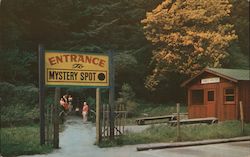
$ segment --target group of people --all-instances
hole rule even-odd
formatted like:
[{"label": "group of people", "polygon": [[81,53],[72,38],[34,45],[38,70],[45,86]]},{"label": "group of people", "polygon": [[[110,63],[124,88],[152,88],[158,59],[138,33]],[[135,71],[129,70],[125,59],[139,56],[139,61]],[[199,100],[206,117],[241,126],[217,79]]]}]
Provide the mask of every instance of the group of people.
[{"label": "group of people", "polygon": [[[74,107],[72,101],[73,101],[73,97],[70,95],[66,95],[62,96],[60,100],[60,104],[65,112],[67,113],[68,112],[72,112],[74,110]],[[88,105],[86,101],[84,101],[83,104],[82,108],[81,112],[82,111],[83,122],[86,123],[88,119],[89,106]],[[74,111],[79,112],[80,110],[77,106],[75,109],[76,110]]]},{"label": "group of people", "polygon": [[60,101],[60,105],[63,107],[64,111],[67,111],[71,112],[73,108],[73,107],[72,103],[73,99],[71,95],[65,95],[61,97]]}]

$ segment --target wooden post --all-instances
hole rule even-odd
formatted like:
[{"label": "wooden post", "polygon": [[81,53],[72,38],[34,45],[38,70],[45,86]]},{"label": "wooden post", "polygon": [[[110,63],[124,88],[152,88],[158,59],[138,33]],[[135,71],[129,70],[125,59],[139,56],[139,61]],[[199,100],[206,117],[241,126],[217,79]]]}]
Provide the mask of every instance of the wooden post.
[{"label": "wooden post", "polygon": [[101,140],[101,133],[100,118],[100,103],[101,97],[100,92],[100,88],[96,88],[96,144],[99,144]]},{"label": "wooden post", "polygon": [[53,117],[54,121],[53,124],[54,128],[54,132],[53,145],[54,148],[59,148],[59,118],[58,109],[60,98],[60,89],[61,88],[57,87],[55,89],[54,105],[54,113],[53,115],[54,119]]},{"label": "wooden post", "polygon": [[109,60],[110,58],[109,67],[109,83],[110,81],[109,87],[110,85],[109,94],[109,102],[110,108],[109,112],[110,124],[110,139],[113,140],[114,138],[114,107],[115,91],[115,81],[114,72],[115,72],[113,60],[113,53],[111,52],[110,51],[109,58],[110,56]]},{"label": "wooden post", "polygon": [[107,121],[106,119],[107,123],[107,136],[109,139],[110,135],[110,127],[111,129],[110,124],[110,120],[111,122],[110,117],[110,106],[111,105],[107,104],[106,113],[107,119],[106,117]]},{"label": "wooden post", "polygon": [[242,101],[239,102],[240,106],[240,112],[241,126],[241,130],[243,134],[244,132],[244,113]]},{"label": "wooden post", "polygon": [[180,105],[181,104],[177,103],[177,141],[180,141]]},{"label": "wooden post", "polygon": [[45,69],[44,71],[45,65],[45,55],[44,48],[40,43],[38,48],[39,54],[39,86],[39,99],[40,117],[40,144],[43,145],[45,144],[45,111],[44,107],[45,101]]},{"label": "wooden post", "polygon": [[104,139],[106,134],[105,133],[105,125],[106,127],[105,120],[105,111],[106,107],[104,103],[102,106],[102,130],[101,128]]},{"label": "wooden post", "polygon": [[53,128],[54,130],[53,125],[53,109],[54,105],[52,103],[50,106],[50,126],[51,124],[50,131],[50,144],[53,144]]},{"label": "wooden post", "polygon": [[124,119],[123,124],[123,133],[125,133],[125,129],[126,121],[127,111],[126,113],[125,105],[123,105],[123,111],[125,112],[124,115],[123,119],[124,117],[123,121]]},{"label": "wooden post", "polygon": [[49,144],[49,140],[50,140],[49,136],[50,132],[50,125],[49,121],[50,119],[50,115],[49,111],[50,109],[50,105],[48,104],[45,106],[47,107],[46,116],[46,143]]}]

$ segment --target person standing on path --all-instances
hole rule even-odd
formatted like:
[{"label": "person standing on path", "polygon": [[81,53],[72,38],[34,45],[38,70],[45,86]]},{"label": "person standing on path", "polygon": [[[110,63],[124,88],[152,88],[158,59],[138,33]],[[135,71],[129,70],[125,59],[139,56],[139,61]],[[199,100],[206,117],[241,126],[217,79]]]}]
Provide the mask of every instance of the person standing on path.
[{"label": "person standing on path", "polygon": [[82,113],[83,117],[83,121],[84,123],[87,122],[88,115],[89,107],[87,103],[88,102],[84,102],[83,104]]}]

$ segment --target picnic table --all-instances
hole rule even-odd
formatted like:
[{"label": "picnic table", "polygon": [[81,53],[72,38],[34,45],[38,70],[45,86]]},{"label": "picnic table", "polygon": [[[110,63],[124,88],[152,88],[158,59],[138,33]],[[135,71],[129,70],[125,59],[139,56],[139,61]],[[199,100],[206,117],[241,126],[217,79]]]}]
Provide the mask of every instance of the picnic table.
[{"label": "picnic table", "polygon": [[[165,119],[168,121],[176,120],[177,114],[178,113],[174,113],[170,115],[157,116],[147,117],[138,118],[135,120],[138,125],[144,125],[146,121],[153,121]],[[180,113],[180,116],[184,116],[188,115],[188,113]]]},{"label": "picnic table", "polygon": [[167,119],[168,121],[173,120],[176,118],[176,115],[167,115],[163,116],[159,116],[149,117],[138,118],[135,120],[138,125],[144,125],[145,123],[145,121],[152,121],[156,120]]},{"label": "picnic table", "polygon": [[[183,124],[193,124],[202,123],[211,124],[218,123],[218,118],[214,117],[208,117],[206,118],[201,118],[185,119],[181,119],[180,122],[181,126]],[[169,123],[174,126],[178,125],[177,124],[177,120],[172,120],[167,123]]]}]

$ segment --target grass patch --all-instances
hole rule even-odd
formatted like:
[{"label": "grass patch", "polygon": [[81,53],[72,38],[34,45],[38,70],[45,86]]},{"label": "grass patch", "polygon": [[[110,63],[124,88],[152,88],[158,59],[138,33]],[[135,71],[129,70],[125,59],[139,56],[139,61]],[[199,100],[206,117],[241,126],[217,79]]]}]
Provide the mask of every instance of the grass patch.
[{"label": "grass patch", "polygon": [[191,126],[182,126],[182,132],[181,130],[182,140],[185,141],[193,141],[207,139],[217,139],[230,138],[242,136],[249,136],[250,134],[250,124],[245,124],[245,130],[243,134],[241,131],[241,123],[238,121],[228,121],[217,124],[211,125],[196,125],[189,127]]},{"label": "grass patch", "polygon": [[[241,130],[241,125],[239,121],[227,121],[222,123],[210,125],[203,124],[197,125],[182,125],[181,128],[181,140],[184,141],[193,141],[211,139],[217,139],[230,138],[242,136],[250,136],[250,124],[245,124],[245,131],[242,135]],[[137,144],[151,143],[162,142],[175,142],[177,141],[176,134],[176,127],[173,127],[166,124],[162,125],[153,125],[149,128],[139,133],[128,133],[114,140],[112,143],[104,142],[99,145],[102,147],[106,147],[126,145]]]},{"label": "grass patch", "polygon": [[52,146],[42,146],[41,147],[40,142],[39,126],[35,125],[33,126],[14,127],[8,128],[1,128],[1,133],[0,131],[1,137],[1,154],[4,156],[11,156],[24,155],[39,154],[48,153],[52,151]]}]

